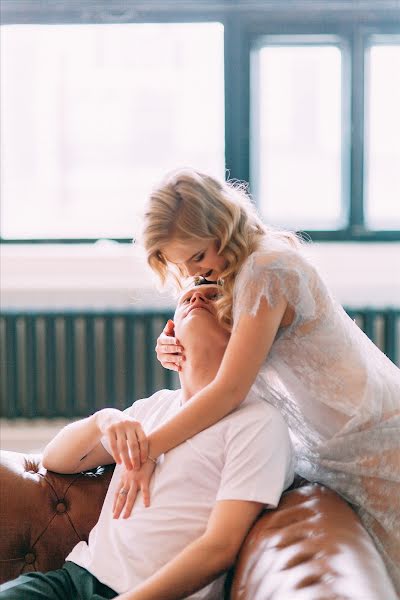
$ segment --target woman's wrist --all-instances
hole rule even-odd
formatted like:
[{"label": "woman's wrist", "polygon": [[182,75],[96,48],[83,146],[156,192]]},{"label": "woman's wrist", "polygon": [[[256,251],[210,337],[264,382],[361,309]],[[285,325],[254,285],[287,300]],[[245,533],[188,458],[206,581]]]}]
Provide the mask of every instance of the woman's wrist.
[{"label": "woman's wrist", "polygon": [[148,435],[148,458],[154,462],[157,463],[159,458],[163,453],[162,449],[159,446],[158,442],[157,437],[154,432]]}]

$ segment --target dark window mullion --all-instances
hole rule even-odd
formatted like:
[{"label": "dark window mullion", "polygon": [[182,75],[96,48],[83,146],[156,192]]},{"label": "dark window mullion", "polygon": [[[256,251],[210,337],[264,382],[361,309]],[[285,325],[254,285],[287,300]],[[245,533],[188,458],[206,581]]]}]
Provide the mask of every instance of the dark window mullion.
[{"label": "dark window mullion", "polygon": [[364,50],[363,37],[361,31],[357,29],[353,32],[351,43],[351,136],[350,203],[349,223],[352,233],[356,234],[365,230],[364,217],[363,192],[364,184]]},{"label": "dark window mullion", "polygon": [[224,58],[225,80],[225,163],[229,178],[249,181],[249,158],[250,84],[250,49],[249,38],[240,22],[240,17],[237,15],[226,18],[224,25]]},{"label": "dark window mullion", "polygon": [[343,224],[339,231],[350,232],[351,198],[352,193],[351,184],[352,180],[351,167],[352,126],[351,124],[352,102],[351,76],[352,72],[352,61],[351,34],[344,32],[341,36],[342,66],[341,80],[342,84],[341,97],[341,125],[342,129],[341,134],[342,141],[341,146],[341,213]]}]

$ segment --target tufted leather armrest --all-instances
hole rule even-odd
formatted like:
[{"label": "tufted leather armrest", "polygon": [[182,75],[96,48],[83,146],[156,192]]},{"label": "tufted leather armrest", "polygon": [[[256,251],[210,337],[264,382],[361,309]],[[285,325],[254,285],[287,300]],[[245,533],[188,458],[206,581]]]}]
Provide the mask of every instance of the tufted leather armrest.
[{"label": "tufted leather armrest", "polygon": [[[245,540],[232,576],[231,600],[387,600],[390,596],[391,584],[382,561],[371,539],[350,507],[336,494],[320,485],[309,485],[286,492],[277,510],[264,512]],[[114,467],[101,468],[94,473],[62,475],[46,471],[40,464],[40,456],[26,455],[13,452],[2,452],[0,471],[0,513],[1,525],[0,548],[0,583],[14,578],[23,572],[34,570],[44,571],[59,568],[72,547],[81,539],[85,540],[97,520]]]},{"label": "tufted leather armrest", "polygon": [[1,455],[0,476],[0,521],[1,525],[0,548],[0,583],[15,578],[21,573],[34,570],[45,571],[58,568],[63,564],[65,557],[78,541],[87,539],[89,533],[97,521],[114,467],[99,468],[96,473],[81,473],[73,475],[61,475],[47,471],[40,464],[40,456],[2,451]]}]

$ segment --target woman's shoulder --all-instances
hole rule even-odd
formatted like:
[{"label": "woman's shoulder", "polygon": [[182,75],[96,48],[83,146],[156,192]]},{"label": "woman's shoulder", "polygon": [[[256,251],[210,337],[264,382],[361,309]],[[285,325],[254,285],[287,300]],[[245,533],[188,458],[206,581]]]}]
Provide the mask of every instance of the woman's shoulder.
[{"label": "woman's shoulder", "polygon": [[263,271],[267,272],[273,270],[281,269],[286,270],[306,271],[315,269],[306,254],[304,245],[300,244],[296,247],[285,241],[278,239],[271,239],[265,238],[259,245],[256,250],[249,255],[243,263],[237,275],[250,273],[254,276],[262,276]]},{"label": "woman's shoulder", "polygon": [[235,279],[233,298],[233,317],[235,322],[243,311],[254,315],[258,307],[261,297],[265,297],[270,305],[275,306],[279,299],[284,296],[297,313],[298,318],[311,319],[315,317],[318,303],[322,296],[326,297],[329,293],[317,270],[307,256],[304,247],[293,247],[284,241],[266,239],[244,262]]}]

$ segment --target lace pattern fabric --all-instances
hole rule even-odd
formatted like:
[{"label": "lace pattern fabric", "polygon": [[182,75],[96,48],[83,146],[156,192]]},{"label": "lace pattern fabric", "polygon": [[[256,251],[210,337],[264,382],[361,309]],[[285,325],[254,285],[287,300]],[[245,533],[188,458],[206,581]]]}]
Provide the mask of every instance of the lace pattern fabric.
[{"label": "lace pattern fabric", "polygon": [[272,307],[283,294],[296,314],[291,325],[280,330],[255,382],[256,392],[280,409],[290,427],[296,451],[297,473],[311,481],[317,481],[337,491],[353,505],[383,556],[397,591],[400,596],[400,371],[366,336],[332,297],[314,266],[298,251],[273,241],[248,257],[238,274],[234,288],[233,319],[237,325],[242,313],[255,314],[263,296]]}]

